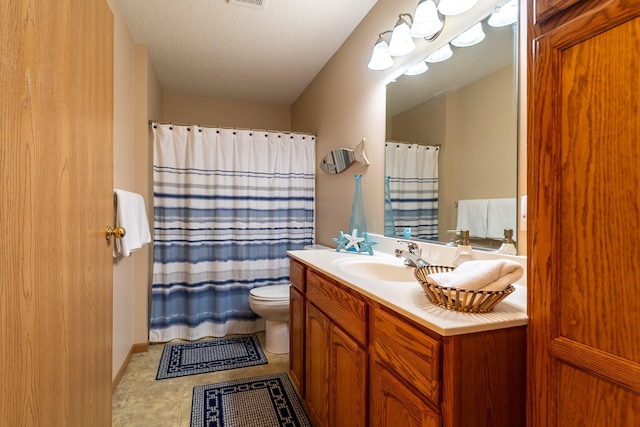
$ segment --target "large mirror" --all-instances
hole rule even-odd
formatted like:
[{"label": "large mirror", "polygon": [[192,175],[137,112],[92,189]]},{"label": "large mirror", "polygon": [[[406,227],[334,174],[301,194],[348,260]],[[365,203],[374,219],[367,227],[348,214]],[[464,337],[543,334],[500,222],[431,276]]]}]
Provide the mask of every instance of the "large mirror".
[{"label": "large mirror", "polygon": [[[516,230],[517,218],[517,63],[517,23],[500,27],[488,25],[488,15],[481,23],[486,36],[482,42],[468,47],[451,47],[453,54],[446,62],[428,63],[429,69],[421,75],[403,75],[387,85],[387,118],[385,184],[385,235],[446,242],[457,239],[449,230],[470,229],[472,246],[495,249],[501,245],[504,229]],[[434,41],[443,46],[448,40]]]}]

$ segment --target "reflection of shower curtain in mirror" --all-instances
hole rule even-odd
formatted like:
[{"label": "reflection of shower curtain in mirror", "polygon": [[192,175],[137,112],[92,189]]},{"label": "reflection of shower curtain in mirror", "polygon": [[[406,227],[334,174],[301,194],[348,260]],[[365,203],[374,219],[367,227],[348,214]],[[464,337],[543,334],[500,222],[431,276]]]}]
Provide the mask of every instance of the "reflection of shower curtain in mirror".
[{"label": "reflection of shower curtain in mirror", "polygon": [[314,241],[315,137],[308,135],[245,130],[154,124],[154,255],[150,331],[150,342],[164,342],[175,339],[198,339],[203,337],[256,332],[264,329],[264,321],[252,312],[249,303],[249,291],[255,287],[289,283],[289,259],[285,251],[303,248]]},{"label": "reflection of shower curtain in mirror", "polygon": [[[438,159],[439,147],[392,142],[386,142],[386,163],[385,168],[386,174],[389,178],[389,194],[384,197],[390,199],[393,212],[393,225],[396,236],[403,236],[405,228],[411,228],[411,237],[430,240],[438,240]],[[385,224],[390,223],[385,216]]]}]

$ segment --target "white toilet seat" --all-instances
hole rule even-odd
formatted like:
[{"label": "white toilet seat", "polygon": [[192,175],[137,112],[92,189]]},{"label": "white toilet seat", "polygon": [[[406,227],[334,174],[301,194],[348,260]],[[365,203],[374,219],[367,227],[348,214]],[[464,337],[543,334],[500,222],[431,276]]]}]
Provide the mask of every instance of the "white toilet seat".
[{"label": "white toilet seat", "polygon": [[290,285],[269,285],[261,287],[250,289],[250,295],[254,300],[267,301],[280,301],[289,300],[289,291]]}]

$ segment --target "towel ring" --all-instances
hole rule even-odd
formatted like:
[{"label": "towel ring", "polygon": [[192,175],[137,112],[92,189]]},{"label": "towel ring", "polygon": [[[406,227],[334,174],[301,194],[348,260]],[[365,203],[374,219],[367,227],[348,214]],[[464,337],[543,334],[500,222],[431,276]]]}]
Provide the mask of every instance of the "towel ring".
[{"label": "towel ring", "polygon": [[105,232],[106,240],[110,241],[111,236],[114,236],[116,238],[123,238],[126,234],[126,230],[122,227],[118,226],[114,228],[109,225],[108,224],[105,228]]}]

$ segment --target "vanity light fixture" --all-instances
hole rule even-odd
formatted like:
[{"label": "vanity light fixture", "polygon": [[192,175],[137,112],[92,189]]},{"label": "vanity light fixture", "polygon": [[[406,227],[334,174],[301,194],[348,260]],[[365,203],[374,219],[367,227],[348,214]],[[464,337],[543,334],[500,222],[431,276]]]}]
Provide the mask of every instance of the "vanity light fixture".
[{"label": "vanity light fixture", "polygon": [[391,56],[401,56],[410,53],[416,48],[410,33],[410,27],[406,20],[402,17],[407,16],[412,20],[410,14],[402,13],[395,25],[392,33],[388,51]]},{"label": "vanity light fixture", "polygon": [[452,40],[451,44],[457,47],[467,47],[472,46],[480,42],[485,39],[485,34],[482,28],[481,22],[477,22],[477,23],[467,30]]},{"label": "vanity light fixture", "polygon": [[404,72],[404,75],[413,76],[421,74],[427,71],[429,68],[425,60],[423,60],[408,69]]},{"label": "vanity light fixture", "polygon": [[447,43],[431,54],[425,60],[430,63],[435,63],[444,61],[450,58],[453,54],[452,50],[449,43]]},{"label": "vanity light fixture", "polygon": [[467,11],[477,4],[477,0],[441,0],[438,6],[438,10],[444,15],[457,15],[463,13]]},{"label": "vanity light fixture", "polygon": [[374,47],[368,66],[369,69],[378,71],[383,70],[390,68],[393,64],[393,60],[389,52],[389,46],[387,42],[384,37],[384,35],[392,31],[386,31],[379,34],[379,37]]},{"label": "vanity light fixture", "polygon": [[510,25],[516,22],[518,17],[518,5],[517,0],[511,0],[506,3],[502,5],[495,8],[495,9],[487,21],[490,26],[495,27],[501,27]]},{"label": "vanity light fixture", "polygon": [[433,40],[439,36],[444,26],[444,16],[440,15],[433,0],[421,0],[416,8],[410,33],[413,38],[424,38],[429,41]]},{"label": "vanity light fixture", "polygon": [[[390,68],[393,64],[393,57],[405,55],[412,52],[416,48],[413,38],[423,38],[428,41],[433,41],[442,33],[447,15],[455,15],[463,13],[475,6],[478,0],[419,0],[413,16],[408,13],[401,13],[392,31],[387,31],[380,33],[371,55],[368,68],[372,70],[384,70]],[[451,44],[457,47],[471,46],[483,40],[485,35],[479,22],[464,33],[454,39]],[[448,43],[421,62],[426,66],[426,62],[441,62],[451,57],[453,53]],[[382,36],[391,32],[389,42]]]}]

